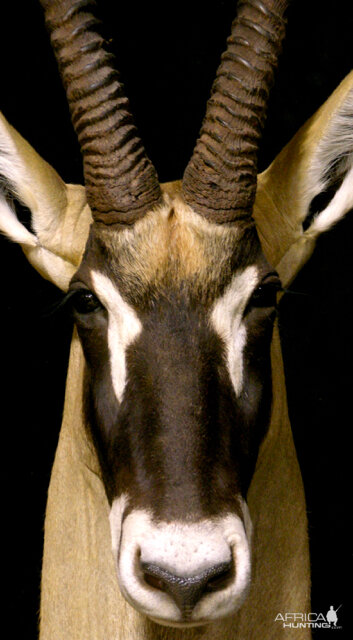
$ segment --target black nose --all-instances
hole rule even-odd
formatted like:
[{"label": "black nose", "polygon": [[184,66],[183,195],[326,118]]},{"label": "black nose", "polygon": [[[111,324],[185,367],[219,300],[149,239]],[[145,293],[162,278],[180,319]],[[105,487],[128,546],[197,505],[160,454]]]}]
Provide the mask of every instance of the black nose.
[{"label": "black nose", "polygon": [[150,563],[141,563],[144,578],[145,582],[154,588],[168,593],[173,599],[182,613],[184,618],[189,616],[196,605],[204,594],[217,591],[226,587],[232,579],[234,573],[233,562],[229,561],[217,565],[205,570],[198,575],[187,577],[183,577],[175,575],[165,569]]}]

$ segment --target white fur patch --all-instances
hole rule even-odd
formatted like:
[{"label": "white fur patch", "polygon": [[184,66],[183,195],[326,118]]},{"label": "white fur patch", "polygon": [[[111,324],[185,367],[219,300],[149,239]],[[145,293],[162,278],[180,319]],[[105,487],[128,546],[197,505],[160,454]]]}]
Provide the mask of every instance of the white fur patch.
[{"label": "white fur patch", "polygon": [[190,577],[198,575],[207,569],[233,559],[235,564],[235,575],[231,583],[218,591],[205,594],[196,605],[190,619],[191,624],[206,622],[232,613],[240,607],[246,595],[250,581],[250,550],[251,524],[247,506],[242,500],[245,528],[240,516],[231,514],[218,518],[203,520],[193,524],[180,522],[166,523],[162,522],[154,523],[149,513],[144,510],[137,510],[128,514],[121,528],[121,520],[127,499],[125,495],[113,502],[110,517],[113,550],[117,563],[119,585],[124,596],[138,611],[162,623],[182,623],[181,613],[171,596],[148,585],[143,579],[140,562],[152,563],[180,577]]},{"label": "white fur patch", "polygon": [[258,271],[257,266],[253,265],[244,269],[240,274],[236,274],[221,297],[214,304],[211,315],[211,320],[212,326],[225,343],[229,373],[236,394],[238,395],[242,392],[243,376],[243,353],[246,342],[246,330],[245,325],[242,321],[243,314],[248,301],[258,281]]},{"label": "white fur patch", "polygon": [[117,400],[121,403],[126,383],[126,351],[128,347],[138,336],[142,330],[142,325],[133,308],[123,299],[118,290],[109,278],[100,272],[92,271],[91,276],[96,294],[108,312],[108,344],[110,355],[111,374],[113,387]]},{"label": "white fur patch", "polygon": [[[329,203],[327,207],[314,218],[313,222],[305,234],[315,236],[329,229],[345,215],[349,211],[353,208],[353,164],[345,178],[341,186],[337,191],[335,195]],[[353,117],[352,119],[352,128],[353,126]]]},{"label": "white fur patch", "polygon": [[120,543],[122,520],[125,509],[128,503],[128,498],[126,494],[122,494],[119,498],[116,498],[113,502],[109,515],[109,519],[111,534],[112,546],[112,550],[115,558],[117,558]]}]

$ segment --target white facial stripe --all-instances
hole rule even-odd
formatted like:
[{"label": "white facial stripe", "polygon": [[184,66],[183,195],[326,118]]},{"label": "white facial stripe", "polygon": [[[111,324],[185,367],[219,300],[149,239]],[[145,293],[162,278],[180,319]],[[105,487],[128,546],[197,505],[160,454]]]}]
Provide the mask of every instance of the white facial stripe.
[{"label": "white facial stripe", "polygon": [[141,574],[140,561],[156,565],[182,577],[189,577],[200,575],[204,570],[230,560],[233,555],[235,566],[235,576],[233,581],[222,590],[205,595],[195,607],[189,622],[208,621],[232,613],[242,604],[248,590],[250,579],[250,549],[251,523],[246,503],[240,497],[245,523],[234,513],[218,518],[204,520],[193,524],[179,522],[169,523],[154,523],[149,513],[144,510],[132,511],[126,518],[121,528],[121,522],[124,506],[128,500],[124,497],[114,500],[110,516],[114,555],[117,563],[119,584],[124,597],[138,610],[160,622],[166,621],[178,623],[182,621],[181,613],[171,597],[166,593],[151,587],[144,582]]},{"label": "white facial stripe", "polygon": [[91,277],[96,294],[108,312],[108,344],[110,356],[112,383],[118,401],[121,402],[126,384],[126,360],[125,356],[127,348],[138,336],[142,330],[142,326],[134,310],[122,297],[117,289],[108,277],[99,272],[91,271]]},{"label": "white facial stripe", "polygon": [[242,392],[243,376],[243,352],[246,341],[246,329],[242,319],[243,314],[247,303],[258,281],[258,271],[257,266],[253,265],[246,268],[239,274],[235,275],[231,282],[226,289],[222,297],[215,302],[211,315],[211,322],[214,329],[226,344],[227,359],[230,377],[236,394],[238,395]]}]

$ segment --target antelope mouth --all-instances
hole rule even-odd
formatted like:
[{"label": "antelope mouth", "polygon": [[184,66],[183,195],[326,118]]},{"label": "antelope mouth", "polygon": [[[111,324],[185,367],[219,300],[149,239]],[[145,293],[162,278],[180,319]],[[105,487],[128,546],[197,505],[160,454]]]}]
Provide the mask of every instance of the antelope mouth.
[{"label": "antelope mouth", "polygon": [[123,521],[120,499],[112,505],[110,520],[118,580],[122,596],[140,613],[165,626],[187,627],[204,625],[232,614],[243,604],[249,588],[251,563],[250,550],[251,526],[247,508],[244,502],[244,521],[239,515],[231,514],[213,519],[207,519],[193,523],[175,522],[154,522],[149,512],[142,510],[131,511]]}]

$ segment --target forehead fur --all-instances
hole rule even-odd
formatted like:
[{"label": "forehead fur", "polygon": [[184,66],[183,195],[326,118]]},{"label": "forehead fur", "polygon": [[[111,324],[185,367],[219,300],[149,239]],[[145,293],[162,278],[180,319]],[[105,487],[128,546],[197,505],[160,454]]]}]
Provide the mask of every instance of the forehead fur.
[{"label": "forehead fur", "polygon": [[80,272],[82,273],[88,268],[98,270],[113,278],[120,290],[132,303],[139,304],[143,301],[152,301],[153,297],[163,292],[183,291],[203,303],[211,302],[224,288],[237,268],[243,268],[257,260],[261,251],[254,224],[250,221],[224,225],[212,224],[194,212],[189,206],[184,203],[177,187],[164,189],[164,203],[157,209],[148,214],[131,228],[117,229],[100,224],[93,225]]}]

